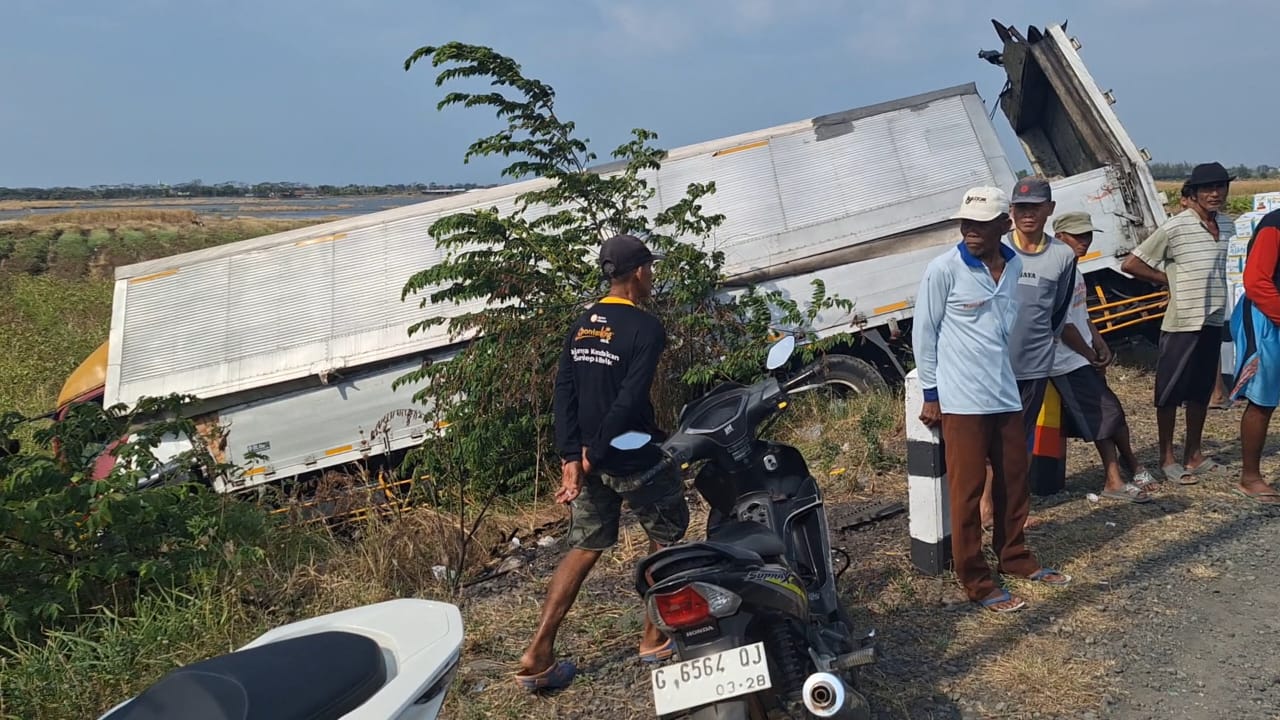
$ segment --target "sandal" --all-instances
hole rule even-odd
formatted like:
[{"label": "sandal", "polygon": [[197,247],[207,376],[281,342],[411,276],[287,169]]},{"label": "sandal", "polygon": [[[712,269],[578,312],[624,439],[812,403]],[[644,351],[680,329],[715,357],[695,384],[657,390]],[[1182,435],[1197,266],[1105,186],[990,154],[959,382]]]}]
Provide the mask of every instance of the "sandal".
[{"label": "sandal", "polygon": [[1023,609],[1026,605],[1025,601],[1020,598],[1016,598],[1016,604],[1010,607],[1000,608],[994,607],[1003,603],[1009,602],[1014,600],[1014,598],[1007,589],[1002,589],[1000,595],[992,597],[979,601],[980,606],[990,611],[998,613],[1008,613],[1017,611]]},{"label": "sandal", "polygon": [[1191,473],[1184,468],[1181,464],[1175,463],[1162,467],[1161,469],[1167,479],[1185,485],[1193,485],[1198,483],[1198,479]]},{"label": "sandal", "polygon": [[1222,464],[1218,463],[1211,457],[1205,457],[1199,465],[1186,471],[1192,475],[1203,475],[1225,468]]},{"label": "sandal", "polygon": [[[1072,577],[1049,567],[1043,567],[1025,579],[1033,581],[1040,582],[1052,586],[1059,587],[1068,585],[1071,581]],[[1056,580],[1049,580],[1048,577],[1054,575],[1058,576],[1062,579]]]},{"label": "sandal", "polygon": [[1267,492],[1251,493],[1237,486],[1233,486],[1231,489],[1233,493],[1253,501],[1259,504],[1271,506],[1280,505],[1280,500],[1267,500],[1262,498],[1280,498],[1280,493],[1273,491]]},{"label": "sandal", "polygon": [[1102,497],[1139,504],[1151,502],[1151,498],[1147,492],[1133,483],[1126,483],[1121,490],[1109,491],[1105,491],[1101,493]]},{"label": "sandal", "polygon": [[1149,486],[1158,485],[1159,481],[1147,470],[1144,469],[1139,472],[1134,474],[1132,480],[1133,485],[1141,489],[1146,490]]},{"label": "sandal", "polygon": [[559,690],[568,687],[576,676],[577,668],[571,660],[560,660],[544,671],[534,675],[526,675],[516,674],[515,679],[520,686],[527,690],[534,692],[541,690]]},{"label": "sandal", "polygon": [[673,639],[668,639],[667,642],[657,648],[650,650],[641,650],[639,653],[640,660],[645,663],[653,663],[662,662],[667,660],[674,656],[675,652],[675,644]]}]

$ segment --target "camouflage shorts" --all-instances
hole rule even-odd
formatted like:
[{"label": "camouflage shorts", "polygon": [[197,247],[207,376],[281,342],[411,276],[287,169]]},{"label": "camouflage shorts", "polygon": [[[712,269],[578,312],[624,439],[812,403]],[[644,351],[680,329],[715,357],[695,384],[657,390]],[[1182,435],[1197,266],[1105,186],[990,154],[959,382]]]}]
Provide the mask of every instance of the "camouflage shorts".
[{"label": "camouflage shorts", "polygon": [[592,474],[585,477],[580,495],[571,503],[570,525],[568,540],[570,547],[587,550],[604,550],[617,543],[621,513],[621,505],[624,499],[637,517],[649,538],[661,545],[674,544],[683,538],[690,521],[682,478],[674,467],[647,477],[650,471],[631,476],[619,477]]}]

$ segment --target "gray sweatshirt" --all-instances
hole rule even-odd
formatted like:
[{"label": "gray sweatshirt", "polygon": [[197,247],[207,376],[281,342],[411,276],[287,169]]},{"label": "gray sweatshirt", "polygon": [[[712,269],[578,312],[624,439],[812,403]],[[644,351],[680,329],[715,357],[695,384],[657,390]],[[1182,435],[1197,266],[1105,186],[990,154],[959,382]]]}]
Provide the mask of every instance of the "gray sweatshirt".
[{"label": "gray sweatshirt", "polygon": [[1056,339],[1060,336],[1072,298],[1077,261],[1074,251],[1063,242],[1046,233],[1050,240],[1045,249],[1036,255],[1018,249],[1011,236],[1006,236],[1003,242],[1017,253],[1023,266],[1016,290],[1018,313],[1009,342],[1012,368],[1017,381],[1051,377]]}]

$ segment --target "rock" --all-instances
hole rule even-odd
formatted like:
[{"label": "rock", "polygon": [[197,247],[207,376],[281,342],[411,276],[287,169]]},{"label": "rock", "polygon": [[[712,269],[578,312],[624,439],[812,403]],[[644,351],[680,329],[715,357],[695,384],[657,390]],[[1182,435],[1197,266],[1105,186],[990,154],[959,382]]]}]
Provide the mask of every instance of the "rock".
[{"label": "rock", "polygon": [[500,564],[495,572],[496,575],[501,575],[510,572],[523,566],[524,562],[521,557],[513,555],[507,558]]}]

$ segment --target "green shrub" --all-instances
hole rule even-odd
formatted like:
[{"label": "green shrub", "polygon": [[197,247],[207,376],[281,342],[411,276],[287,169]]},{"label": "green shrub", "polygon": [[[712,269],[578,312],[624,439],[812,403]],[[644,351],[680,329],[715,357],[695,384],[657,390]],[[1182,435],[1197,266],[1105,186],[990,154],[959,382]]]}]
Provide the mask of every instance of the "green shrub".
[{"label": "green shrub", "polygon": [[1252,196],[1233,196],[1228,198],[1226,205],[1226,211],[1232,215],[1237,215],[1248,212],[1252,210]]},{"label": "green shrub", "polygon": [[44,272],[48,266],[48,256],[52,240],[51,233],[44,232],[15,238],[13,250],[7,259],[6,266],[16,272],[34,274]]},{"label": "green shrub", "polygon": [[[160,588],[183,588],[204,576],[263,556],[270,525],[267,516],[257,506],[228,499],[197,481],[176,481],[139,491],[137,483],[161,468],[153,450],[165,435],[191,438],[195,449],[178,457],[177,464],[192,471],[188,477],[235,470],[212,461],[190,420],[174,419],[185,398],[141,401],[133,412],[86,403],[73,408],[66,419],[35,431],[36,446],[0,456],[0,630],[24,640],[50,628],[58,628],[74,616],[106,602]],[[107,478],[91,480],[95,459],[110,439],[123,437],[132,428],[133,436],[110,451],[118,460]],[[0,417],[0,448],[17,436],[26,419],[13,412]]]}]

